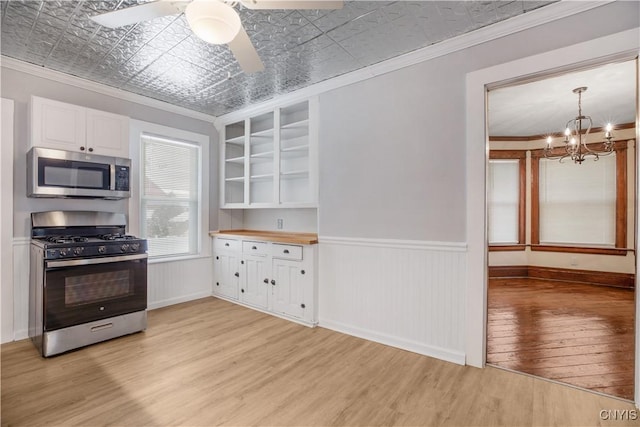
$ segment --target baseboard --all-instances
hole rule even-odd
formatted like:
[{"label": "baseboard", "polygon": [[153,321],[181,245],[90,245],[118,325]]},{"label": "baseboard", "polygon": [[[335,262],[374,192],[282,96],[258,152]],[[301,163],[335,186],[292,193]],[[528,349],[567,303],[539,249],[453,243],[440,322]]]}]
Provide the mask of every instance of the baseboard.
[{"label": "baseboard", "polygon": [[466,358],[463,352],[427,345],[413,341],[354,327],[333,321],[320,319],[319,326],[324,328],[393,347],[409,351],[423,355],[462,365],[466,364]]},{"label": "baseboard", "polygon": [[209,291],[205,291],[196,293],[182,296],[163,300],[154,302],[148,304],[148,310],[152,310],[168,306],[190,301],[212,296]]},{"label": "baseboard", "polygon": [[600,285],[633,289],[635,288],[635,275],[633,274],[585,270],[535,266],[489,266],[489,278],[523,277],[574,282]]},{"label": "baseboard", "polygon": [[528,266],[489,266],[488,269],[489,277],[492,278],[523,277],[528,277]]}]

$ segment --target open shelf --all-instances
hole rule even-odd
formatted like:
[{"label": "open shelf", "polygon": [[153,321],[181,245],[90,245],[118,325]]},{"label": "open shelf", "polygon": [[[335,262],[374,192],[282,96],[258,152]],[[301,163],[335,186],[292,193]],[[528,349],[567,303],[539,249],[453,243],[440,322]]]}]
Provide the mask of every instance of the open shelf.
[{"label": "open shelf", "polygon": [[235,183],[240,183],[244,182],[244,177],[232,177],[230,178],[225,178],[225,182],[232,183],[237,182]]},{"label": "open shelf", "polygon": [[296,170],[298,171],[281,172],[280,176],[281,176],[282,179],[293,179],[308,178],[309,174],[309,171],[305,170]]},{"label": "open shelf", "polygon": [[254,175],[250,177],[251,181],[263,181],[272,180],[274,176],[272,175],[274,174],[260,174],[258,175]]},{"label": "open shelf", "polygon": [[252,132],[250,135],[253,138],[269,138],[273,136],[274,129],[270,127],[270,129],[261,130],[261,131]]},{"label": "open shelf", "polygon": [[281,130],[293,129],[304,128],[308,128],[309,122],[308,118],[303,120],[301,120],[286,124],[285,124],[281,126]]},{"label": "open shelf", "polygon": [[225,143],[239,145],[243,145],[244,143],[245,136],[243,135],[232,138],[226,139]]},{"label": "open shelf", "polygon": [[245,159],[245,157],[243,156],[238,156],[240,157],[235,157],[224,160],[229,163],[236,163],[240,164],[244,163]]}]

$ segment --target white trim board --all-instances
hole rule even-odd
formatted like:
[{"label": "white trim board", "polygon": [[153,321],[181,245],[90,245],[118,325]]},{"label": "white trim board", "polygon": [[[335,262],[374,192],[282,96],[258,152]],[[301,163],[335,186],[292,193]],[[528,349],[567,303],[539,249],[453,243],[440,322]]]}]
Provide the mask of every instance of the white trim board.
[{"label": "white trim board", "polygon": [[271,99],[267,101],[255,104],[243,109],[219,116],[214,120],[214,125],[217,129],[226,124],[284,105],[301,101],[309,97],[313,96],[407,67],[515,33],[592,9],[612,2],[612,0],[603,1],[561,1],[453,38],[389,59],[376,64],[341,75]]},{"label": "white trim board", "polygon": [[324,244],[334,244],[354,246],[380,247],[402,249],[430,250],[443,251],[466,252],[468,245],[464,242],[443,242],[433,241],[411,240],[388,239],[372,238],[357,238],[341,237],[319,236],[319,243]]},{"label": "white trim board", "polygon": [[215,116],[206,114],[137,94],[67,74],[35,65],[2,55],[0,58],[0,66],[32,75],[94,92],[135,103],[177,114],[187,117],[212,123],[216,120]]}]

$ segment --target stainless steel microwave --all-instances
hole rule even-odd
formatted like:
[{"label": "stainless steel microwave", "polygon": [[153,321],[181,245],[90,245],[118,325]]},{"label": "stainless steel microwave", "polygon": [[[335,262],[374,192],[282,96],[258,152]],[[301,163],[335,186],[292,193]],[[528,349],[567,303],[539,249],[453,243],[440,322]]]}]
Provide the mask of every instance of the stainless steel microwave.
[{"label": "stainless steel microwave", "polygon": [[130,171],[131,163],[130,159],[45,148],[33,147],[27,152],[27,196],[32,197],[81,198],[121,199],[130,197]]}]

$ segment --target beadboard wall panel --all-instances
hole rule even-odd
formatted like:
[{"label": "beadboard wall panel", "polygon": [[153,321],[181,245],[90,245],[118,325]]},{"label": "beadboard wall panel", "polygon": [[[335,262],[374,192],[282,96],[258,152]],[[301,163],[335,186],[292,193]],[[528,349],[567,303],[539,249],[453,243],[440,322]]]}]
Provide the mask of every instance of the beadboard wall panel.
[{"label": "beadboard wall panel", "polygon": [[212,295],[212,261],[210,256],[190,259],[156,263],[149,263],[148,268],[148,309],[154,309]]},{"label": "beadboard wall panel", "polygon": [[29,296],[29,270],[30,238],[14,238],[13,243],[13,296],[14,300],[13,307],[13,337],[8,337],[8,341],[28,338],[28,318]]},{"label": "beadboard wall panel", "polygon": [[[212,263],[211,256],[191,259],[148,264],[148,309],[153,309],[208,296],[212,294],[211,281]],[[30,238],[14,238],[13,243],[14,298],[13,311],[13,335],[3,336],[1,342],[6,342],[28,338],[29,277],[29,260]]]},{"label": "beadboard wall panel", "polygon": [[466,244],[457,243],[321,237],[319,247],[320,253],[319,324],[323,327],[422,354],[461,364],[465,364],[464,300]]}]

